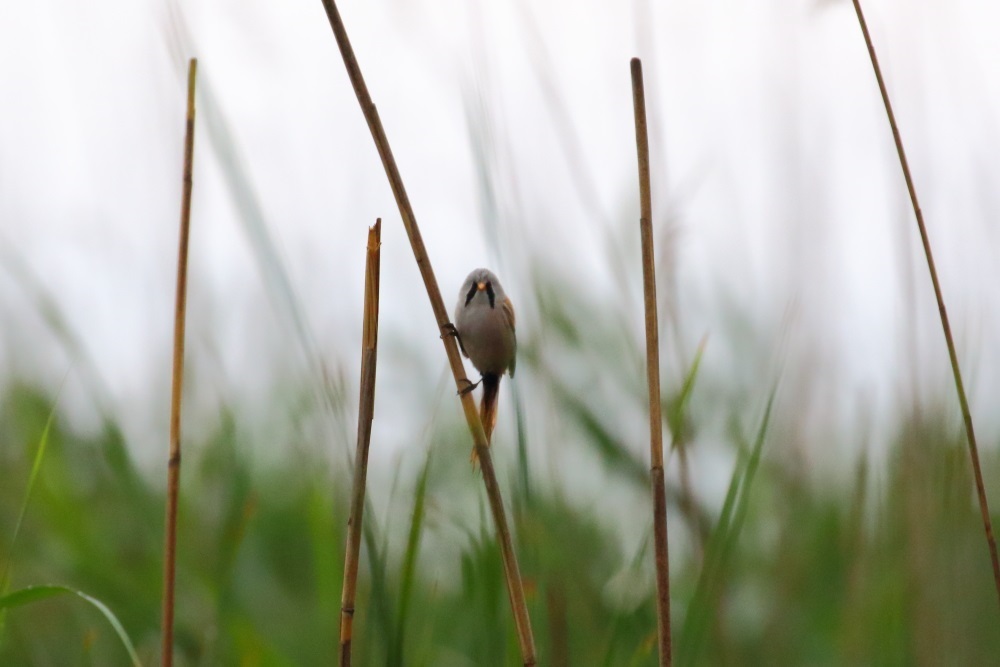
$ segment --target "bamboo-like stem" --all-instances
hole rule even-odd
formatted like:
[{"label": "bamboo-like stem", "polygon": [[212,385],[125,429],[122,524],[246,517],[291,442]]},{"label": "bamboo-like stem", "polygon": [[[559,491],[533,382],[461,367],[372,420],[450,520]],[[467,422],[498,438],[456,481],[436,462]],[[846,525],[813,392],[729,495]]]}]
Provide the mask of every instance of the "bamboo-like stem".
[{"label": "bamboo-like stem", "polygon": [[368,457],[373,416],[376,372],[379,300],[381,218],[368,232],[366,264],[360,393],[356,456],[354,466],[350,515],[348,526],[340,626],[340,649],[339,666],[350,667],[356,588],[366,484]]},{"label": "bamboo-like stem", "polygon": [[954,381],[963,418],[981,515],[991,559],[995,587],[1000,601],[1000,563],[987,500],[971,413],[962,378],[955,345],[930,244],[929,238],[897,124],[868,28],[859,0],[852,0],[865,41],[885,108],[919,232],[936,300],[953,374]]},{"label": "bamboo-like stem", "polygon": [[164,556],[164,568],[162,610],[162,667],[171,667],[173,658],[173,640],[177,510],[180,480],[181,447],[180,438],[181,404],[183,381],[188,250],[193,171],[194,128],[195,118],[195,85],[197,70],[197,59],[193,58],[189,61],[188,76],[182,198],[175,301],[174,334],[168,468]]},{"label": "bamboo-like stem", "polygon": [[[392,190],[432,307],[458,391],[469,384],[454,336],[448,334],[451,324],[411,206],[377,111],[368,91],[338,10],[334,0],[322,0],[352,85],[372,135]],[[461,395],[462,406],[477,452],[489,503],[496,528],[508,592],[524,666],[536,665],[535,646],[520,573],[486,436],[472,394],[467,392]]]},{"label": "bamboo-like stem", "polygon": [[631,69],[640,195],[640,222],[645,310],[645,324],[649,405],[651,466],[650,470],[654,528],[654,542],[656,571],[658,632],[660,665],[668,666],[672,664],[671,645],[668,541],[662,434],[662,423],[660,389],[658,329],[651,203],[650,165],[642,67],[640,59],[632,58]]}]

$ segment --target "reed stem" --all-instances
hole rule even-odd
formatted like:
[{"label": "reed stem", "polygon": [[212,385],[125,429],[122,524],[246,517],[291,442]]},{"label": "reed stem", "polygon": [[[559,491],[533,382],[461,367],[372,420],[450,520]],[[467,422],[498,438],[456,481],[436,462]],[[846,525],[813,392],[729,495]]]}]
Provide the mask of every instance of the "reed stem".
[{"label": "reed stem", "polygon": [[650,430],[650,450],[651,460],[650,473],[653,510],[659,652],[661,666],[668,666],[672,664],[671,644],[668,539],[663,453],[659,363],[658,325],[653,241],[649,150],[642,68],[640,59],[632,58],[631,69],[640,194],[640,222],[643,274]]},{"label": "reed stem", "polygon": [[379,299],[381,218],[369,229],[367,245],[361,373],[357,444],[354,466],[350,515],[348,526],[340,626],[340,652],[339,663],[341,667],[350,667],[357,578],[370,441],[373,417],[376,371]]},{"label": "reed stem", "polygon": [[[392,190],[432,307],[458,391],[469,384],[454,336],[448,334],[451,324],[410,203],[377,111],[368,91],[340,15],[334,0],[322,0],[352,85],[372,135]],[[486,436],[471,392],[461,395],[462,407],[475,444],[489,503],[496,528],[506,582],[524,666],[536,665],[535,646],[520,573]]]},{"label": "reed stem", "polygon": [[195,86],[197,70],[197,59],[193,58],[189,61],[187,84],[187,104],[184,155],[182,200],[175,299],[174,334],[170,424],[164,558],[164,570],[162,612],[162,667],[171,667],[173,658],[173,640],[176,558],[176,532],[181,456],[180,428],[183,381],[188,250],[193,172],[194,126],[195,120]]},{"label": "reed stem", "polygon": [[994,582],[1000,602],[1000,563],[987,500],[971,413],[965,390],[953,337],[931,248],[930,242],[898,127],[865,18],[859,0],[852,0],[865,41],[884,105],[919,232],[936,300],[942,328],[945,339],[965,429],[981,515],[991,560]]}]

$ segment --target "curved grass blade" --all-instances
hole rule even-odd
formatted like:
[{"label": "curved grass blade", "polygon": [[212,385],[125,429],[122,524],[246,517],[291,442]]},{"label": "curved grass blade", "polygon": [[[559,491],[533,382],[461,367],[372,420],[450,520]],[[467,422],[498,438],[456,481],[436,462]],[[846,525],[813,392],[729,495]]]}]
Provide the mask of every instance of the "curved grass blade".
[{"label": "curved grass blade", "polygon": [[679,646],[679,661],[683,664],[698,664],[698,655],[704,643],[703,639],[710,620],[711,612],[722,586],[728,562],[737,541],[748,510],[749,494],[755,477],[767,432],[777,387],[777,383],[771,390],[761,423],[757,433],[748,459],[737,464],[732,477],[716,529],[712,533],[706,552],[705,562],[698,581]]},{"label": "curved grass blade", "polygon": [[698,374],[707,342],[707,336],[700,342],[693,360],[678,393],[664,408],[669,428],[673,437],[672,448],[676,448],[686,430],[684,420],[696,378]]},{"label": "curved grass blade", "polygon": [[66,594],[74,595],[89,603],[101,613],[112,627],[129,655],[133,667],[141,667],[142,664],[128,635],[121,623],[109,607],[99,600],[81,591],[60,585],[40,585],[27,587],[0,597],[0,611],[28,604],[53,597]]},{"label": "curved grass blade", "polygon": [[[53,404],[38,442],[30,474],[12,536],[2,576],[0,576],[0,592],[7,592],[8,578],[13,559],[14,549],[18,535],[24,519],[33,487],[37,479],[48,444],[50,434],[58,403],[58,398]],[[0,628],[2,628],[2,617],[0,617]]]},{"label": "curved grass blade", "polygon": [[[395,630],[392,620],[391,604],[386,575],[387,569],[387,557],[384,549],[379,548],[378,532],[374,511],[368,511],[368,518],[362,525],[362,536],[364,540],[368,558],[370,575],[370,607],[375,627],[369,635],[378,639],[373,643],[369,638],[367,642],[370,648],[377,644],[386,647],[386,663],[391,665],[402,664],[393,652],[398,643],[395,634]],[[370,661],[375,661],[373,656]]]},{"label": "curved grass blade", "polygon": [[564,411],[588,437],[583,441],[594,448],[604,463],[611,469],[622,474],[637,486],[646,486],[648,473],[643,463],[628,447],[625,443],[604,424],[596,412],[558,380],[554,377],[549,377],[549,387]]},{"label": "curved grass blade", "polygon": [[[50,433],[58,404],[58,395],[54,402],[48,416],[37,446],[31,470],[11,539],[0,580],[0,595],[6,593],[8,588],[10,569],[12,565],[16,543],[27,509],[32,490],[39,473],[44,456],[47,449]],[[6,617],[6,612],[0,607],[0,643],[2,640]]]},{"label": "curved grass blade", "polygon": [[60,306],[55,295],[46,285],[44,280],[23,257],[12,250],[14,244],[4,235],[0,234],[0,267],[5,268],[34,306],[40,318],[44,321],[48,331],[58,340],[71,362],[71,366],[78,371],[78,377],[87,387],[85,394],[91,398],[100,417],[108,421],[113,412],[111,408],[111,391],[96,362],[84,343],[83,339],[73,327],[65,312]]},{"label": "curved grass blade", "polygon": [[404,654],[404,638],[408,614],[415,578],[416,564],[424,522],[426,493],[432,455],[432,450],[429,450],[416,487],[412,516],[402,571],[401,586],[397,619],[397,630],[396,639],[397,643],[396,654],[401,658]]}]

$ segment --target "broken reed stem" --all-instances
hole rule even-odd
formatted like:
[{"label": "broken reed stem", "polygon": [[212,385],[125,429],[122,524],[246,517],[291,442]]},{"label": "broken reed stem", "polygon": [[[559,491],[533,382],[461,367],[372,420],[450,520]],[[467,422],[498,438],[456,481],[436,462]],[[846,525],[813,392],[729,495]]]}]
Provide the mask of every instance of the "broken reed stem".
[{"label": "broken reed stem", "polygon": [[962,378],[955,345],[932,253],[928,234],[894,114],[868,28],[859,0],[852,0],[865,41],[885,108],[919,232],[938,308],[966,433],[980,510],[991,559],[994,582],[1000,601],[1000,563],[984,485],[971,413]]},{"label": "broken reed stem", "polygon": [[365,282],[363,332],[357,447],[354,466],[350,515],[348,526],[340,626],[340,649],[339,666],[346,667],[351,666],[351,650],[356,589],[370,439],[373,417],[376,373],[380,268],[380,242],[381,218],[368,231]]},{"label": "broken reed stem", "polygon": [[654,253],[651,219],[651,195],[648,136],[641,61],[634,57],[631,61],[631,71],[638,164],[641,213],[640,222],[645,308],[645,324],[649,405],[651,465],[650,469],[653,510],[657,597],[658,630],[660,665],[667,666],[672,664],[671,647],[668,541],[662,434],[662,420],[661,409]]},{"label": "broken reed stem", "polygon": [[[432,307],[458,391],[467,385],[468,381],[454,336],[448,334],[450,321],[411,206],[377,111],[368,91],[338,10],[334,0],[322,0],[326,12],[359,104],[371,132],[392,190]],[[491,511],[495,523],[509,597],[524,666],[536,665],[535,647],[519,569],[487,440],[472,393],[461,394],[462,407],[475,444]]]},{"label": "broken reed stem", "polygon": [[171,667],[173,656],[173,637],[177,510],[179,490],[181,453],[180,429],[184,350],[188,251],[191,199],[193,180],[193,163],[195,104],[195,85],[198,59],[192,58],[189,62],[187,85],[187,99],[182,198],[175,303],[172,379],[166,514],[165,529],[163,596],[162,603],[162,667]]}]

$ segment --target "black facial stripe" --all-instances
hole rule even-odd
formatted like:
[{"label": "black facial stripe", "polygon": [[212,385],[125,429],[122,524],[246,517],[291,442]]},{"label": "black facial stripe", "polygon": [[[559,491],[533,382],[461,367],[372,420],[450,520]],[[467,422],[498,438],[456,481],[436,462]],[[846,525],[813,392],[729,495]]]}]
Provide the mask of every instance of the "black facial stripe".
[{"label": "black facial stripe", "polygon": [[491,282],[487,281],[486,284],[486,290],[490,306],[492,310],[495,305],[495,294]]},{"label": "black facial stripe", "polygon": [[468,293],[465,301],[465,305],[469,304],[475,295],[477,290],[477,286],[474,282]]}]

